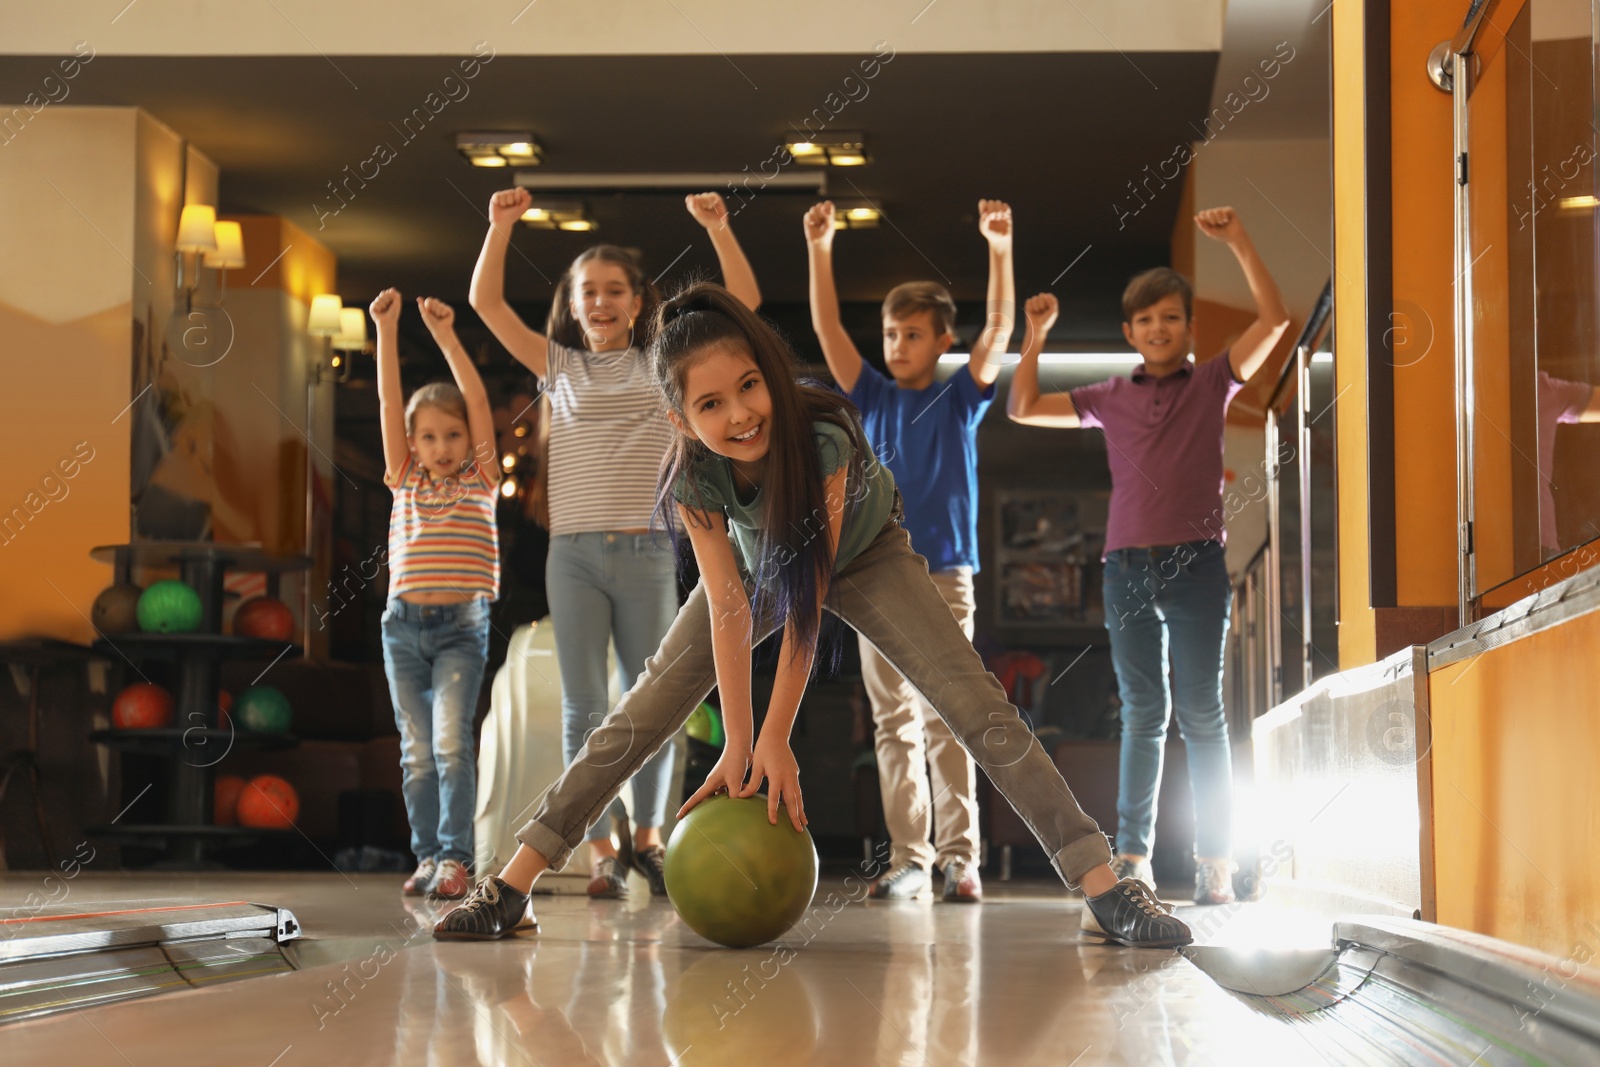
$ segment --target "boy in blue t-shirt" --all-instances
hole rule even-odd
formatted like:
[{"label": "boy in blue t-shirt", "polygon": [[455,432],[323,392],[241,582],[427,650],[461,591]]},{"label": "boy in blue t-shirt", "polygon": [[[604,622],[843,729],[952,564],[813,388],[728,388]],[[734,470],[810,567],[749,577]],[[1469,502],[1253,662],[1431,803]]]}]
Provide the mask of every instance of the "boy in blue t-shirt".
[{"label": "boy in blue t-shirt", "polygon": [[[883,346],[891,381],[863,361],[841,323],[832,267],[834,205],[818,203],[805,215],[813,326],[837,385],[860,410],[867,437],[895,478],[903,500],[905,528],[916,551],[927,559],[930,575],[970,639],[975,611],[973,576],[978,570],[976,428],[995,396],[994,385],[1015,318],[1010,208],[1001,201],[979,202],[979,229],[989,244],[988,323],[975,342],[967,366],[940,383],[934,377],[939,358],[952,344],[956,307],[946,288],[934,282],[910,282],[893,288],[883,304]],[[943,877],[943,900],[972,903],[981,899],[975,765],[947,725],[865,638],[860,640],[863,677],[873,708],[880,787],[892,848],[890,867],[871,887],[872,897],[912,900],[931,892],[929,869],[937,863]]]}]

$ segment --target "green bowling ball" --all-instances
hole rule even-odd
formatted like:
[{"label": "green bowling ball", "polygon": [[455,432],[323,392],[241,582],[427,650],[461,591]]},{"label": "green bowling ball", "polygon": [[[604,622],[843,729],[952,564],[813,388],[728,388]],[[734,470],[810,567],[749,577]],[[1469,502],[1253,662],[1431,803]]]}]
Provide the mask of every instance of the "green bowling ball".
[{"label": "green bowling ball", "polygon": [[136,612],[139,628],[145,632],[168,633],[193,633],[201,627],[202,607],[198,593],[182,581],[162,580],[151,584],[139,597]]},{"label": "green bowling ball", "polygon": [[809,831],[795,832],[781,804],[777,826],[768,822],[766,796],[760,794],[746,799],[719,795],[700,803],[676,826],[665,854],[665,879],[669,898],[685,923],[704,938],[727,947],[740,948],[763,944],[781,936],[805,914],[817,889],[818,858]]},{"label": "green bowling ball", "polygon": [[703,702],[691,714],[686,724],[686,736],[717,748],[723,747],[725,738],[722,722],[718,710]]},{"label": "green bowling ball", "polygon": [[249,732],[280,733],[289,731],[292,718],[290,703],[281,691],[271,685],[258,685],[245,688],[235,697],[229,713],[233,721],[242,729]]}]

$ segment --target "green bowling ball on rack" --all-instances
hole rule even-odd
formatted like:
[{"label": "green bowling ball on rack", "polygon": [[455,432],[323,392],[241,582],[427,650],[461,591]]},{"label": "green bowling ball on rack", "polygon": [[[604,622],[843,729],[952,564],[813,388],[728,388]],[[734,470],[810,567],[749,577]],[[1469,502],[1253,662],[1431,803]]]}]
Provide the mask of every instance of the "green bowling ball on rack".
[{"label": "green bowling ball on rack", "polygon": [[200,597],[193,588],[181,581],[163,580],[151,584],[139,597],[136,612],[140,630],[155,633],[193,633],[201,627],[202,609]]},{"label": "green bowling ball on rack", "polygon": [[256,685],[245,688],[235,696],[229,714],[234,724],[244,731],[260,733],[283,733],[289,730],[293,718],[290,703],[281,691],[271,685]]}]

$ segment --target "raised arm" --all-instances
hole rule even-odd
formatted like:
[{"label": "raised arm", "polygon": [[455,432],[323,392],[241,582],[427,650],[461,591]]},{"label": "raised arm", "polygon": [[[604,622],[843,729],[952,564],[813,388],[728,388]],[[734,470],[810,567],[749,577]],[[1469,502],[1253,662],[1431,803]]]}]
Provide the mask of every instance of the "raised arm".
[{"label": "raised arm", "polygon": [[733,232],[725,203],[721,195],[714,192],[687,195],[686,207],[694,218],[707,230],[717,254],[724,287],[754,312],[761,304],[760,290],[752,268]]},{"label": "raised arm", "polygon": [[492,485],[499,483],[501,470],[498,460],[493,416],[488,396],[480,376],[454,331],[454,310],[450,305],[434,298],[418,298],[418,306],[424,321],[447,362],[466,405],[473,458],[486,480]]},{"label": "raised arm", "polygon": [[1228,206],[1200,211],[1195,217],[1196,224],[1207,236],[1226,243],[1242,267],[1256,306],[1257,316],[1229,349],[1229,358],[1236,380],[1246,381],[1261,367],[1288,327],[1290,318],[1279,289],[1234,210]]},{"label": "raised arm", "polygon": [[405,405],[398,360],[398,320],[402,301],[400,293],[393,287],[380,292],[368,308],[376,326],[376,348],[377,382],[380,407],[380,424],[384,454],[386,480],[392,483],[401,473],[410,454],[405,425]]},{"label": "raised arm", "polygon": [[722,789],[737,796],[750,765],[754,731],[751,694],[752,616],[749,600],[735,560],[724,517],[719,513],[706,514],[678,505],[680,527],[688,532],[709,605],[713,657],[725,734],[725,750],[705,782],[679,809],[679,817]]},{"label": "raised arm", "polygon": [[1015,313],[1015,289],[1013,255],[1013,221],[1010,206],[999,200],[979,200],[979,228],[989,245],[989,266],[985,326],[973,343],[968,369],[980,391],[989,387],[999,376],[1002,360],[1014,329]]},{"label": "raised arm", "polygon": [[490,226],[473,273],[468,302],[495,336],[511,355],[541,379],[547,377],[548,341],[544,335],[529,328],[506,301],[504,293],[505,262],[513,228],[532,201],[527,189],[518,188],[495,193],[491,199],[489,212]]},{"label": "raised arm", "polygon": [[833,272],[832,251],[834,232],[834,205],[827,200],[811,207],[803,218],[808,251],[809,275],[809,294],[812,324],[827,363],[839,388],[848,394],[854,387],[862,370],[862,358],[842,325]]},{"label": "raised arm", "polygon": [[1069,393],[1064,391],[1041,395],[1038,378],[1039,357],[1049,330],[1056,320],[1059,311],[1057,298],[1053,294],[1041,293],[1029,299],[1025,304],[1026,335],[1020,361],[1011,382],[1007,398],[1007,414],[1012,420],[1023,424],[1061,428],[1079,428],[1081,420]]}]

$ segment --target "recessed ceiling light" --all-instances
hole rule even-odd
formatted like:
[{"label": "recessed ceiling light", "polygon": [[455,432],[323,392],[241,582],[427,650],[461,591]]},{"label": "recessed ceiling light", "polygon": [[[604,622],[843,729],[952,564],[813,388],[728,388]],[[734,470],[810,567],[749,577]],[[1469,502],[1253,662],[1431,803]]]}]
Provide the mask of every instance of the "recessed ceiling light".
[{"label": "recessed ceiling light", "polygon": [[534,200],[520,217],[523,222],[533,228],[579,232],[588,232],[598,228],[597,223],[588,215],[586,206],[583,202],[574,200]]},{"label": "recessed ceiling light", "polygon": [[861,132],[842,132],[821,133],[806,139],[794,140],[786,143],[786,148],[796,163],[815,166],[857,166],[866,164],[869,160],[865,150],[864,136]]},{"label": "recessed ceiling light", "polygon": [[456,149],[472,165],[481,167],[526,166],[537,166],[541,161],[542,150],[531,133],[524,131],[490,132],[457,133]]},{"label": "recessed ceiling light", "polygon": [[881,211],[876,205],[867,202],[835,203],[834,226],[835,230],[877,228],[881,219]]}]

